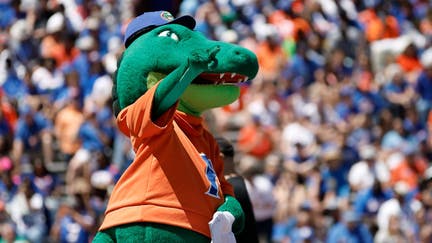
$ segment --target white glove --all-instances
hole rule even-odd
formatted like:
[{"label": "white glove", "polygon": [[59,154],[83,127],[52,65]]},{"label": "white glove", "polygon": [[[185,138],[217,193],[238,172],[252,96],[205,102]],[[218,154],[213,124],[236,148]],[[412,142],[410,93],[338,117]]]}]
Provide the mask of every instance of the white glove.
[{"label": "white glove", "polygon": [[229,212],[225,211],[217,211],[213,216],[212,220],[209,223],[210,230],[211,232],[211,236],[212,240],[211,243],[236,243],[236,240],[234,235],[232,231],[232,225],[235,219],[233,215]]}]

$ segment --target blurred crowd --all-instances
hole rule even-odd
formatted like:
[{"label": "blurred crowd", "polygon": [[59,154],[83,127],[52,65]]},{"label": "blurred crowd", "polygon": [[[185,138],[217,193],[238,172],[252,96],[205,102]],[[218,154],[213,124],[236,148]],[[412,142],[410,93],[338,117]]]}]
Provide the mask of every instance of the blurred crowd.
[{"label": "blurred crowd", "polygon": [[129,141],[117,130],[111,108],[112,77],[123,48],[123,34],[129,20],[144,10],[159,10],[163,4],[176,15],[193,15],[197,22],[196,29],[209,38],[239,44],[255,52],[261,69],[255,79],[241,85],[241,98],[231,105],[204,113],[209,129],[216,135],[226,137],[235,145],[236,171],[245,178],[260,238],[264,242],[432,242],[432,171],[432,4],[427,0],[209,0],[157,1],[153,9],[148,8],[153,1],[75,0],[0,0],[0,242],[89,242],[100,224],[111,188],[134,157]]}]

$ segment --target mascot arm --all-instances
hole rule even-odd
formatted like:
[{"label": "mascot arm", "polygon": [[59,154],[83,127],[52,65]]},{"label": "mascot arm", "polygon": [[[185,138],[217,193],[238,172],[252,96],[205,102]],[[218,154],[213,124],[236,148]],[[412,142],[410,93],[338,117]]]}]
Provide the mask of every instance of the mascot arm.
[{"label": "mascot arm", "polygon": [[235,234],[239,233],[243,230],[245,222],[245,216],[240,204],[237,199],[230,195],[225,195],[225,202],[218,208],[216,213],[219,212],[227,212],[231,213],[234,217],[234,221],[232,226],[232,230]]},{"label": "mascot arm", "polygon": [[214,47],[206,50],[201,49],[193,50],[187,62],[180,66],[164,78],[158,86],[155,94],[152,113],[152,120],[156,120],[173,105],[176,103],[186,89],[198,75],[205,71],[214,69],[216,67],[217,63],[215,56],[219,52],[220,48],[218,47]]}]

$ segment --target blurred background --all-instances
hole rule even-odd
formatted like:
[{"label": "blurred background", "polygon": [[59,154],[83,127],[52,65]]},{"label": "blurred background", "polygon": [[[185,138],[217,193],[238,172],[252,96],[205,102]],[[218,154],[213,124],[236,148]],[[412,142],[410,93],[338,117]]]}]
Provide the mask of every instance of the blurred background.
[{"label": "blurred background", "polygon": [[148,1],[126,0],[0,0],[0,242],[90,242],[100,224],[111,189],[118,178],[134,157],[129,141],[117,129],[111,109],[112,78],[118,58],[123,50],[123,35],[128,22],[143,11],[168,10],[176,16],[188,14],[194,16],[197,22],[196,29],[209,38],[241,45],[255,52],[259,60],[260,70],[256,79],[241,85],[241,98],[231,105],[205,112],[206,123],[213,134],[227,138],[234,144],[236,169],[245,179],[262,242],[432,242],[432,182],[432,3],[427,0],[216,0],[168,0]]}]

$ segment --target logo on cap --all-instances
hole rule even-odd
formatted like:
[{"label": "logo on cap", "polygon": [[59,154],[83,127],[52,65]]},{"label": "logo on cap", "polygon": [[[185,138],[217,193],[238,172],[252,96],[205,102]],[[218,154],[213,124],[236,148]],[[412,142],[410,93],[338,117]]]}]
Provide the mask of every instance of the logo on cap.
[{"label": "logo on cap", "polygon": [[175,18],[171,15],[172,14],[166,11],[162,11],[160,15],[162,19],[169,21],[173,20]]}]

